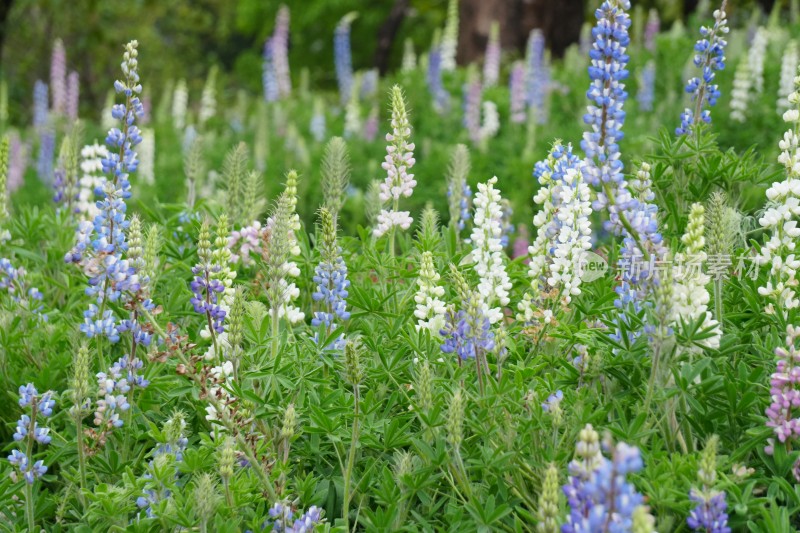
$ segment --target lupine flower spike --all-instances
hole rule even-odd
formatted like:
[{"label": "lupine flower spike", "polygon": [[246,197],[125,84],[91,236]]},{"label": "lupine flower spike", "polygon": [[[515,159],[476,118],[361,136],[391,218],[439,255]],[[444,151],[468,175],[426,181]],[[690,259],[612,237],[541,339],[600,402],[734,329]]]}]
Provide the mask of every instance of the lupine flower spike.
[{"label": "lupine flower spike", "polygon": [[[528,250],[530,260],[528,273],[531,280],[531,287],[519,304],[520,320],[533,325],[545,325],[553,321],[555,306],[569,304],[573,296],[580,295],[581,269],[585,252],[591,248],[591,215],[590,190],[584,179],[579,158],[572,153],[572,146],[556,141],[547,160],[537,163],[534,172],[541,186],[533,201],[542,206],[532,222],[537,229],[537,237]],[[544,305],[544,300],[551,300],[549,305]]]},{"label": "lupine flower spike", "polygon": [[20,448],[14,448],[8,458],[13,468],[11,475],[12,481],[17,482],[21,479],[25,481],[25,495],[26,517],[29,531],[36,531],[34,514],[35,510],[33,484],[46,473],[48,469],[41,460],[34,461],[34,448],[37,443],[43,446],[49,444],[52,438],[49,434],[49,428],[40,424],[39,421],[48,418],[52,415],[55,401],[51,392],[39,395],[33,383],[19,387],[19,406],[30,414],[23,414],[18,421],[13,436],[14,441],[19,444]]},{"label": "lupine flower spike", "polygon": [[456,65],[456,59],[459,29],[459,0],[449,0],[448,5],[447,16],[441,42],[441,66],[442,70],[447,72],[455,70]]},{"label": "lupine flower spike", "polygon": [[791,93],[794,92],[794,79],[797,73],[797,67],[800,60],[798,49],[798,44],[796,40],[791,40],[786,47],[782,57],[780,78],[777,105],[777,112],[781,115],[787,110],[791,108],[788,98]]},{"label": "lupine flower spike", "polygon": [[440,41],[438,32],[435,32],[432,45],[428,55],[428,63],[426,75],[426,79],[429,90],[433,97],[433,101],[434,109],[439,113],[443,113],[447,111],[449,107],[450,95],[444,87],[442,77],[442,54]]},{"label": "lupine flower spike", "polygon": [[731,95],[730,108],[731,110],[730,115],[732,119],[738,122],[744,122],[749,107],[750,93],[753,79],[751,71],[750,63],[746,58],[742,58],[739,63],[735,71]]},{"label": "lupine flower spike", "polygon": [[416,308],[414,314],[417,319],[416,331],[427,329],[434,335],[438,335],[444,325],[445,303],[441,299],[446,291],[438,283],[441,277],[435,269],[433,254],[429,251],[425,251],[421,256],[417,282],[418,290],[415,296]]},{"label": "lupine flower spike", "polygon": [[510,116],[512,123],[521,123],[525,122],[527,115],[526,110],[525,67],[523,61],[518,61],[513,64],[509,80]]},{"label": "lupine flower spike", "polygon": [[334,50],[335,68],[340,97],[340,104],[343,106],[347,105],[350,100],[353,83],[353,71],[351,55],[350,32],[350,28],[353,20],[357,17],[357,13],[353,12],[346,15],[341,19],[334,32]]},{"label": "lupine flower spike", "polygon": [[537,514],[538,522],[536,528],[537,533],[558,533],[561,531],[558,524],[559,520],[559,475],[558,470],[554,464],[550,464],[545,473],[542,489],[539,499],[539,506],[537,510]]},{"label": "lupine flower spike", "polygon": [[768,231],[768,239],[754,259],[757,265],[770,267],[766,285],[758,289],[759,294],[766,297],[768,302],[765,309],[769,315],[781,311],[788,312],[799,307],[800,303],[796,290],[797,284],[796,274],[800,266],[800,259],[795,252],[796,242],[799,236],[797,206],[800,201],[800,73],[795,78],[795,91],[787,97],[792,107],[783,114],[783,118],[790,126],[779,143],[781,153],[777,160],[785,167],[786,179],[781,182],[774,182],[766,193],[768,204],[767,209],[759,220],[761,227]]},{"label": "lupine flower spike", "polygon": [[713,317],[709,309],[710,295],[706,287],[710,282],[710,276],[703,271],[707,258],[704,233],[705,225],[705,210],[701,203],[692,204],[686,231],[681,240],[684,246],[683,253],[676,255],[673,271],[673,293],[672,304],[675,322],[701,320],[701,331],[707,332],[711,335],[699,342],[700,346],[689,347],[690,351],[697,352],[702,347],[719,348],[721,333],[720,325]]},{"label": "lupine flower spike", "polygon": [[126,200],[131,196],[129,174],[137,169],[138,161],[134,147],[142,141],[134,121],[143,111],[138,95],[142,92],[138,74],[138,42],[132,41],[126,45],[122,66],[124,79],[115,82],[116,91],[125,95],[125,103],[114,105],[112,109],[113,118],[120,121],[122,129],[112,127],[105,141],[110,148],[108,158],[102,160],[103,170],[111,177],[104,182],[103,199],[97,203],[98,213],[95,217],[92,225],[80,224],[77,233],[77,243],[65,257],[65,261],[79,264],[89,276],[89,286],[86,290],[87,295],[95,297],[97,304],[91,304],[84,314],[85,319],[81,329],[88,337],[103,336],[116,343],[126,326],[123,322],[117,323],[112,310],[107,308],[106,302],[115,302],[126,298],[122,294],[137,293],[141,287],[136,270],[122,254],[129,249],[125,231],[130,223],[126,217]]},{"label": "lupine flower spike", "polygon": [[264,527],[271,525],[272,531],[288,533],[309,533],[315,530],[315,526],[323,522],[322,513],[322,509],[316,506],[309,507],[307,511],[296,518],[297,512],[288,502],[277,502],[269,510],[269,515],[270,519],[265,523]]},{"label": "lupine flower spike", "polygon": [[501,57],[500,34],[500,27],[498,21],[493,21],[490,27],[490,31],[484,59],[484,67],[483,71],[484,85],[487,87],[492,87],[496,85],[499,77],[499,73]]},{"label": "lupine flower spike", "polygon": [[474,69],[469,69],[467,73],[467,79],[462,89],[463,93],[463,124],[473,145],[478,145],[482,138],[481,119],[482,86],[478,72]]},{"label": "lupine flower spike", "polygon": [[408,72],[412,71],[416,69],[417,63],[417,59],[415,50],[413,42],[410,38],[406,38],[404,42],[404,48],[402,60],[401,65],[401,70],[404,72]]},{"label": "lupine flower spike", "polygon": [[64,116],[66,111],[67,103],[67,81],[66,58],[66,52],[62,39],[56,39],[53,46],[50,75],[50,84],[52,99],[52,110],[55,115],[60,116]]},{"label": "lupine flower spike", "polygon": [[686,92],[690,94],[694,105],[694,109],[686,108],[681,115],[681,124],[676,130],[676,135],[684,135],[690,133],[700,122],[711,123],[710,109],[705,109],[706,105],[714,106],[721,95],[718,85],[714,83],[715,79],[715,73],[723,69],[725,65],[725,57],[724,53],[727,42],[724,37],[729,31],[725,12],[726,0],[723,1],[719,9],[714,12],[715,23],[711,28],[704,26],[700,28],[701,38],[695,46],[694,64],[702,70],[702,78],[694,77],[689,80],[685,88]]},{"label": "lupine flower spike", "polygon": [[219,277],[221,266],[212,263],[212,257],[209,226],[208,221],[203,221],[198,238],[198,263],[191,269],[194,276],[190,286],[193,294],[191,301],[196,313],[203,315],[214,346],[214,360],[220,356],[216,337],[224,332],[224,320],[227,313],[220,304],[225,287]]},{"label": "lupine flower spike", "polygon": [[9,140],[8,136],[4,136],[0,142],[0,244],[4,241],[2,228],[9,215],[8,204],[8,199],[9,193],[8,188],[9,154]]},{"label": "lupine flower spike", "polygon": [[583,120],[591,127],[584,135],[581,145],[586,154],[584,170],[587,180],[598,189],[597,198],[593,205],[594,210],[607,209],[609,218],[605,225],[606,229],[623,236],[620,264],[622,271],[622,284],[616,289],[619,297],[615,303],[620,309],[632,302],[637,309],[647,295],[649,285],[656,283],[655,277],[643,263],[661,257],[665,252],[656,219],[657,209],[649,194],[642,193],[633,198],[624,177],[619,144],[623,136],[622,129],[625,118],[623,105],[627,97],[623,81],[628,76],[626,48],[630,41],[628,30],[631,22],[626,10],[631,6],[627,0],[607,0],[596,12],[597,24],[593,31],[595,40],[590,55],[592,61],[589,72],[592,83],[586,95],[591,103]]},{"label": "lupine flower spike", "polygon": [[276,16],[275,27],[272,39],[274,68],[276,77],[279,96],[283,98],[291,96],[291,82],[288,55],[290,15],[289,8],[285,5],[281,5]]},{"label": "lupine flower spike", "polygon": [[639,90],[637,94],[637,100],[640,110],[649,112],[653,110],[653,105],[655,98],[655,82],[656,68],[654,60],[649,60],[640,73],[639,86]]},{"label": "lupine flower spike", "polygon": [[[772,428],[774,435],[781,445],[794,442],[800,438],[800,409],[798,405],[800,401],[800,385],[796,377],[800,372],[800,350],[797,346],[800,339],[800,327],[789,325],[786,331],[785,346],[775,348],[775,354],[778,359],[776,371],[771,375],[770,386],[771,403],[765,412],[768,418],[767,426]],[[776,443],[774,438],[769,438],[765,452],[770,455],[774,454]]]},{"label": "lupine flower spike", "polygon": [[718,440],[717,436],[712,436],[708,441],[702,454],[698,472],[699,489],[694,487],[690,490],[689,497],[696,505],[687,519],[687,525],[694,531],[700,531],[708,533],[730,533],[731,529],[727,524],[728,516],[726,512],[727,507],[725,491],[715,490],[716,480],[716,459]]},{"label": "lupine flower spike", "polygon": [[32,484],[47,472],[47,468],[40,459],[34,462],[32,454],[35,443],[42,445],[48,445],[52,438],[49,434],[50,429],[39,424],[40,417],[44,419],[49,418],[52,414],[55,402],[50,391],[40,395],[32,383],[19,387],[19,406],[31,414],[23,414],[17,422],[13,438],[15,442],[20,443],[22,450],[14,449],[8,459],[15,468],[12,476],[15,482],[21,478],[25,480],[28,485]]},{"label": "lupine flower spike", "polygon": [[471,239],[473,247],[472,258],[475,263],[474,268],[480,279],[477,289],[483,302],[483,310],[490,322],[494,324],[501,320],[503,316],[502,307],[508,305],[511,283],[505,268],[506,256],[501,242],[502,232],[502,215],[500,191],[494,188],[498,177],[493,177],[485,183],[479,184],[474,203],[474,225]]},{"label": "lupine flower spike", "polygon": [[[404,96],[400,87],[396,85],[391,89],[392,119],[391,118],[392,132],[386,135],[387,151],[382,167],[387,172],[387,176],[380,188],[380,199],[385,207],[388,203],[390,208],[383,207],[377,217],[377,224],[373,231],[374,237],[380,237],[398,227],[403,230],[408,229],[413,221],[409,211],[399,211],[399,202],[402,197],[410,197],[417,183],[413,175],[408,172],[413,166],[415,162],[413,155],[414,143],[408,142],[411,132]],[[389,243],[393,254],[394,242],[393,233]]]},{"label": "lupine flower spike", "polygon": [[768,30],[763,27],[759,27],[756,31],[751,44],[748,50],[748,61],[753,83],[753,91],[759,94],[763,92],[764,84],[764,65],[768,42]]},{"label": "lupine flower spike", "polygon": [[590,424],[580,433],[580,439],[577,445],[575,458],[570,464],[570,482],[563,487],[569,503],[570,511],[567,521],[562,527],[562,533],[592,533],[622,531],[628,531],[632,528],[633,516],[637,509],[643,505],[644,499],[627,480],[627,474],[642,470],[643,464],[638,448],[621,443],[614,445],[610,442],[605,443],[604,447],[611,456],[609,460],[600,453],[599,437]]},{"label": "lupine flower spike", "polygon": [[[347,310],[347,303],[348,289],[350,282],[347,278],[347,267],[341,255],[341,249],[338,244],[336,223],[332,213],[324,207],[319,211],[320,221],[321,239],[320,250],[321,259],[315,270],[315,275],[313,279],[316,284],[316,290],[312,295],[313,300],[319,303],[321,311],[315,312],[311,322],[312,326],[321,328],[326,338],[337,328],[337,320],[341,324],[349,319],[350,314]],[[344,333],[335,340],[325,349],[338,350],[343,349],[345,342]],[[322,341],[317,333],[315,339],[318,343]]]},{"label": "lupine flower spike", "polygon": [[459,144],[454,149],[448,169],[447,176],[448,188],[447,192],[450,220],[451,225],[456,227],[458,233],[464,230],[468,221],[471,217],[472,191],[467,181],[471,166],[469,149],[464,144]]},{"label": "lupine flower spike", "polygon": [[545,41],[542,31],[534,28],[529,35],[527,49],[527,58],[526,100],[531,116],[536,124],[544,124],[547,120],[546,101],[549,88],[549,76],[548,67],[546,62]]}]

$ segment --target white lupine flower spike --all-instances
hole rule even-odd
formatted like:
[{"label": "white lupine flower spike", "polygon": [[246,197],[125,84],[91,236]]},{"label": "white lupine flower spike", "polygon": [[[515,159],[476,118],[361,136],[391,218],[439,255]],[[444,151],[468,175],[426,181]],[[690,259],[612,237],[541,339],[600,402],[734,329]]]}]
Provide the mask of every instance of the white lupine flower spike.
[{"label": "white lupine flower spike", "polygon": [[502,212],[500,191],[493,186],[497,183],[497,176],[479,185],[474,201],[474,225],[471,237],[473,248],[471,258],[474,262],[474,268],[480,279],[477,289],[483,298],[483,305],[485,313],[491,323],[498,323],[503,317],[502,307],[509,304],[509,292],[512,285],[505,268],[506,256],[501,242],[502,234]]}]

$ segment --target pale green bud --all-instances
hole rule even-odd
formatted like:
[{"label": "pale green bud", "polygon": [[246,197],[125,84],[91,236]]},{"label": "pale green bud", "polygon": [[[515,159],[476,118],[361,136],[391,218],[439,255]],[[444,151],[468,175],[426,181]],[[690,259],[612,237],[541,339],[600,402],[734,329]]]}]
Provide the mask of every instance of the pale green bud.
[{"label": "pale green bud", "polygon": [[643,505],[639,505],[634,510],[632,514],[632,518],[631,533],[656,533],[655,526],[655,519],[649,512],[648,508]]},{"label": "pale green bud", "polygon": [[433,406],[433,379],[431,367],[426,360],[418,367],[415,391],[416,389],[417,408],[423,413],[428,413]]},{"label": "pale green bud", "polygon": [[205,523],[215,516],[215,512],[220,498],[213,477],[208,473],[202,473],[195,478],[194,487],[194,500],[196,513],[201,522]]},{"label": "pale green bud", "polygon": [[364,377],[363,370],[360,359],[362,347],[360,342],[356,339],[347,342],[345,346],[345,355],[344,359],[345,371],[345,380],[355,388],[358,388]]},{"label": "pale green bud", "polygon": [[447,441],[457,454],[459,450],[463,439],[463,426],[465,411],[465,405],[464,394],[461,389],[457,389],[452,398],[448,414],[446,425],[447,437]]},{"label": "pale green bud", "polygon": [[281,437],[286,441],[290,441],[294,437],[297,423],[296,412],[293,404],[290,403],[286,408],[280,433]]},{"label": "pale green bud", "polygon": [[335,221],[344,203],[345,194],[350,178],[350,159],[345,141],[340,137],[333,137],[326,145],[322,163],[322,182],[324,205],[330,212]]},{"label": "pale green bud", "polygon": [[535,530],[540,533],[556,533],[560,532],[559,521],[559,499],[561,492],[559,484],[559,473],[557,467],[552,463],[547,467],[539,499],[537,513],[538,522]]},{"label": "pale green bud", "polygon": [[198,237],[198,256],[203,264],[211,264],[211,244],[210,240],[211,238],[209,224],[207,220],[202,221]]}]

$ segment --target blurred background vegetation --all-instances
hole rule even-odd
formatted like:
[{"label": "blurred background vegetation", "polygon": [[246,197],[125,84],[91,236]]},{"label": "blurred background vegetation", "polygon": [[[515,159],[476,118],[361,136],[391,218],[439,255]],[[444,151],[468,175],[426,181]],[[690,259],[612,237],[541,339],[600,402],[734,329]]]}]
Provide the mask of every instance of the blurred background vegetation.
[{"label": "blurred background vegetation", "polygon": [[[223,101],[241,87],[256,94],[261,91],[261,57],[264,40],[272,33],[279,0],[128,0],[123,2],[96,0],[0,0],[0,40],[3,76],[8,80],[11,122],[20,122],[29,118],[34,80],[48,78],[52,45],[57,37],[65,42],[69,67],[80,73],[82,106],[99,109],[107,90],[107,80],[116,76],[122,43],[135,38],[141,43],[142,77],[157,96],[170,79],[187,78],[190,91],[199,91],[212,64],[220,67],[226,93],[220,94]],[[332,35],[337,22],[348,12],[359,13],[352,27],[353,65],[357,70],[379,65],[383,71],[395,69],[400,63],[404,39],[411,38],[418,52],[429,48],[434,30],[444,25],[448,0],[287,0],[291,15],[290,61],[295,78],[306,67],[313,87],[334,87]],[[556,56],[579,37],[580,27],[599,2],[584,0],[460,0],[461,29],[458,61],[465,64],[481,57],[492,18],[501,21],[504,49],[521,54],[531,28],[541,26]],[[697,10],[698,0],[633,0],[634,7],[644,10],[657,7],[665,27]],[[757,4],[769,13],[776,0],[728,0],[730,19],[746,17]],[[390,36],[385,59],[378,52],[378,35],[386,32],[394,16],[397,32]]]}]

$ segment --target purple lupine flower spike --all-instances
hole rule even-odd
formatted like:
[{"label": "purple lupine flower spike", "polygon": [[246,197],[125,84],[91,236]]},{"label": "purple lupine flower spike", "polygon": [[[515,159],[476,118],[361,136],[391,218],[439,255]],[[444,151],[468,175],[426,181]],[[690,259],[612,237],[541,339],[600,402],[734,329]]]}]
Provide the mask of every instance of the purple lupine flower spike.
[{"label": "purple lupine flower spike", "polygon": [[32,458],[27,455],[27,450],[33,450],[34,442],[43,446],[50,443],[52,439],[49,433],[49,428],[39,424],[40,418],[47,418],[52,415],[55,402],[51,392],[46,392],[40,395],[32,383],[19,387],[19,406],[31,414],[24,413],[17,422],[13,436],[14,441],[19,443],[20,449],[13,449],[7,459],[13,465],[12,480],[17,481],[20,475],[28,484],[32,484],[46,473],[47,468],[41,459],[32,463]]},{"label": "purple lupine flower spike", "polygon": [[681,124],[676,130],[676,135],[684,135],[690,133],[699,122],[711,123],[710,109],[703,109],[707,106],[714,106],[721,95],[718,85],[714,83],[716,72],[725,68],[725,57],[724,53],[727,42],[724,38],[728,31],[725,9],[726,0],[723,0],[721,7],[714,12],[715,24],[711,27],[701,26],[701,38],[695,45],[694,65],[702,69],[702,77],[691,78],[686,84],[685,91],[690,94],[694,105],[694,109],[686,108],[681,115]]},{"label": "purple lupine flower spike", "polygon": [[336,28],[334,34],[334,51],[335,69],[339,92],[341,105],[344,106],[349,102],[353,84],[353,73],[350,38],[350,29],[352,21],[355,17],[355,13],[350,13],[342,18]]}]

